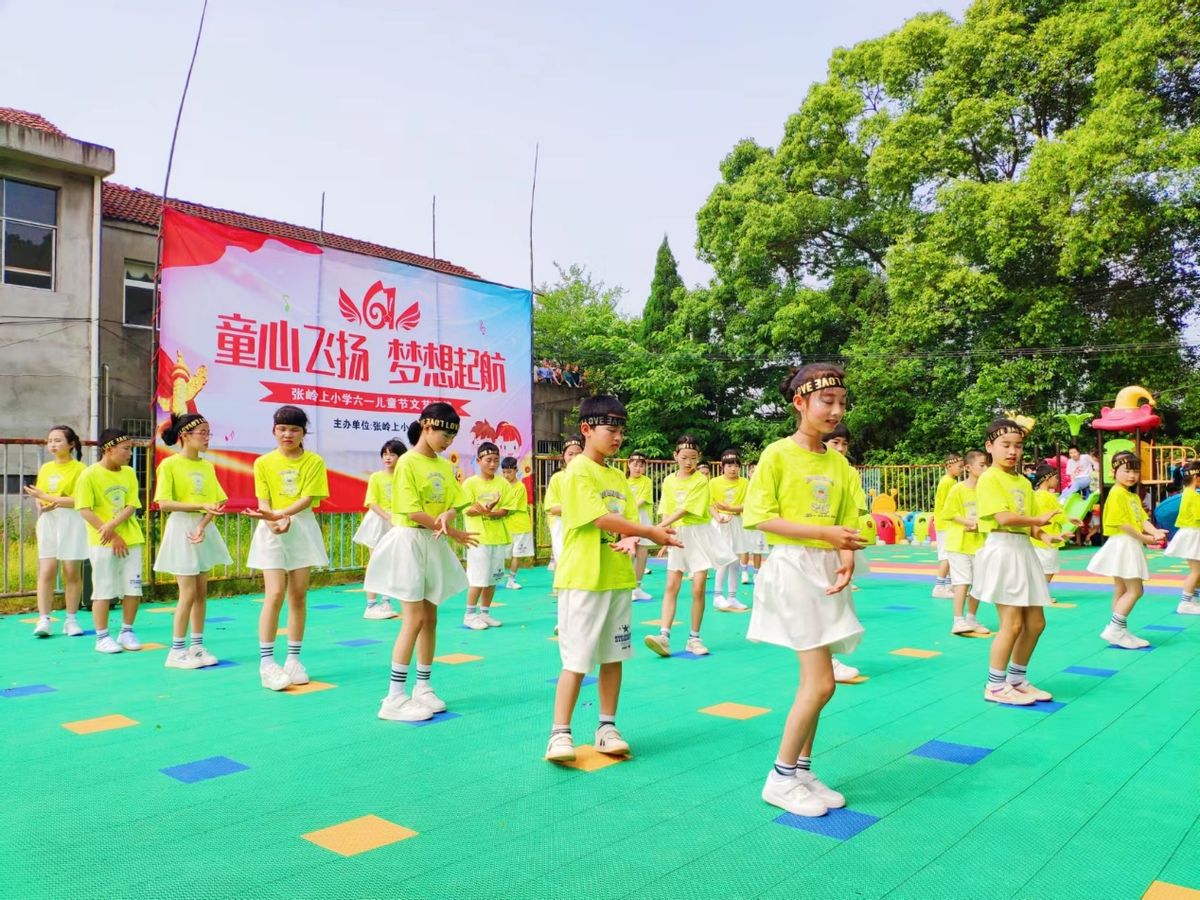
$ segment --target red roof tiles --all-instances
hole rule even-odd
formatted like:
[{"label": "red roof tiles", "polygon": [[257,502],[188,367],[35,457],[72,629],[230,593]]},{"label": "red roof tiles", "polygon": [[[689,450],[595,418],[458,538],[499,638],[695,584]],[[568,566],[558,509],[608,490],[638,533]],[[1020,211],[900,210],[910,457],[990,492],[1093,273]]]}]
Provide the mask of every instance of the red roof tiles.
[{"label": "red roof tiles", "polygon": [[[187,214],[207,219],[214,222],[373,257],[382,258],[464,277],[479,278],[474,272],[450,262],[372,243],[265,218],[169,198],[168,203],[171,207]],[[159,227],[160,195],[108,181],[102,184],[102,214],[104,218],[137,223],[154,228]]]},{"label": "red roof tiles", "polygon": [[12,108],[0,107],[0,123],[12,124],[45,132],[58,137],[68,137],[63,131],[41,116],[33,113]]}]

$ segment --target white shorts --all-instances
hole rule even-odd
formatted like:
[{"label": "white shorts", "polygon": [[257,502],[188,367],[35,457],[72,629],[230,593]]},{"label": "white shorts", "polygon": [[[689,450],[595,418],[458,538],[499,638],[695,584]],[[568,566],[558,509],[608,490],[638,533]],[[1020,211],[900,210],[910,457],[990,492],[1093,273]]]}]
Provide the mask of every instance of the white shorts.
[{"label": "white shorts", "polygon": [[1087,565],[1087,571],[1091,573],[1111,577],[1148,580],[1150,576],[1142,543],[1131,536],[1121,533],[1107,538],[1104,544]]},{"label": "white shorts", "polygon": [[745,552],[755,555],[766,555],[769,551],[769,546],[767,542],[765,533],[755,528],[744,529],[743,539],[744,539]]},{"label": "white shorts", "polygon": [[142,575],[143,545],[138,544],[129,547],[126,557],[117,557],[110,546],[90,546],[89,551],[92,570],[92,601],[104,601],[125,597],[142,597]]},{"label": "white shorts", "polygon": [[71,561],[89,559],[88,539],[86,525],[80,513],[71,508],[58,507],[39,514],[35,527],[39,560],[50,558]]},{"label": "white shorts", "polygon": [[498,584],[505,574],[504,563],[508,556],[509,543],[489,545],[481,544],[474,547],[468,547],[466,551],[466,569],[468,586],[476,588],[487,588]]},{"label": "white shorts", "polygon": [[195,531],[204,514],[196,512],[175,511],[169,514],[153,567],[154,571],[176,575],[191,576],[207,573],[216,565],[231,565],[232,559],[222,537],[214,522],[205,527],[204,541],[199,545],[191,543],[187,536]]},{"label": "white shorts", "polygon": [[943,530],[937,528],[936,533],[936,538],[937,558],[938,562],[946,561],[947,557],[945,547],[945,535]]},{"label": "white shorts", "polygon": [[511,556],[514,558],[530,558],[535,557],[533,535],[531,532],[514,534],[511,546]]},{"label": "white shorts", "polygon": [[676,526],[677,539],[681,541],[683,547],[668,547],[667,570],[694,574],[711,569],[718,569],[736,560],[737,556],[726,547],[710,523]]},{"label": "white shorts", "polygon": [[260,521],[254,532],[246,564],[248,568],[260,570],[279,570],[292,571],[303,568],[328,566],[329,562],[319,525],[311,508],[292,516],[288,531],[281,535],[271,530],[266,521]]},{"label": "white shorts", "polygon": [[[639,521],[644,527],[653,523],[649,510],[645,507],[639,507]],[[640,538],[638,542],[639,546],[646,547],[656,546],[653,541],[648,538]]]},{"label": "white shorts", "polygon": [[950,577],[952,586],[965,585],[969,586],[973,583],[974,567],[974,559],[972,555],[958,552],[948,551],[946,555],[949,562]]},{"label": "white shorts", "polygon": [[868,559],[863,550],[856,550],[854,554],[855,564],[854,573],[855,577],[864,574],[869,574],[871,570]]},{"label": "white shorts", "polygon": [[368,509],[352,538],[352,542],[369,548],[374,549],[382,538],[391,527],[391,522],[384,519],[374,512]]},{"label": "white shorts", "polygon": [[429,529],[397,526],[389,530],[372,553],[364,579],[364,590],[408,602],[428,601],[436,605],[467,588],[467,577],[447,537],[436,538]]},{"label": "white shorts", "polygon": [[1041,547],[1035,546],[1034,549],[1041,565],[1043,573],[1047,575],[1057,574],[1060,570],[1059,553],[1058,548],[1050,547]]},{"label": "white shorts", "polygon": [[1191,560],[1200,560],[1200,528],[1179,528],[1166,547],[1164,555]]},{"label": "white shorts", "polygon": [[753,606],[747,636],[750,641],[770,643],[800,651],[829,647],[832,653],[850,653],[859,645],[864,629],[856,614],[849,587],[835,595],[826,595],[824,591],[836,581],[840,558],[838,551],[798,545],[775,545],[755,581]]},{"label": "white shorts", "polygon": [[558,643],[563,669],[582,674],[588,673],[597,665],[625,660],[631,657],[631,588],[604,591],[589,591],[577,589],[560,589],[558,593]]},{"label": "white shorts", "polygon": [[738,557],[747,552],[746,532],[742,524],[742,516],[732,516],[729,523],[719,523],[714,519],[711,523],[719,538],[732,553]]},{"label": "white shorts", "polygon": [[1020,533],[994,532],[987,534],[984,546],[975,554],[973,595],[983,602],[1020,607],[1046,606],[1051,602],[1048,588],[1042,567],[1028,535]]},{"label": "white shorts", "polygon": [[557,564],[561,556],[563,548],[563,530],[562,521],[560,516],[549,517],[549,529],[551,538],[552,560]]}]

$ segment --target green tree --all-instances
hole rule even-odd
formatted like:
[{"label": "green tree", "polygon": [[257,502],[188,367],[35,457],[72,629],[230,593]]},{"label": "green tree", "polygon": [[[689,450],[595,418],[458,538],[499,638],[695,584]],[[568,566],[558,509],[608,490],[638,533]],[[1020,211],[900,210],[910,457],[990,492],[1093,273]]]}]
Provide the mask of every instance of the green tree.
[{"label": "green tree", "polygon": [[684,284],[678,272],[677,262],[669,246],[667,236],[665,235],[657,251],[654,271],[649,296],[644,307],[641,326],[641,342],[648,346],[655,345],[666,327],[671,321],[676,311],[681,293],[684,291]]}]

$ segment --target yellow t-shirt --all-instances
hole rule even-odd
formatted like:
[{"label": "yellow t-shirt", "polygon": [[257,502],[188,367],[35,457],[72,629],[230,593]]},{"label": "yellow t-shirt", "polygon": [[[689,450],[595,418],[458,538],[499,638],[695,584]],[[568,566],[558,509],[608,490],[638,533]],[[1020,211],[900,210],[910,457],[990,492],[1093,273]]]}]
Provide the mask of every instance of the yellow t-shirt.
[{"label": "yellow t-shirt", "polygon": [[1105,537],[1126,533],[1121,529],[1121,525],[1128,525],[1138,532],[1142,531],[1142,525],[1148,517],[1140,499],[1136,493],[1130,491],[1118,484],[1113,486],[1103,504],[1102,529]]},{"label": "yellow t-shirt", "polygon": [[383,470],[372,473],[369,477],[363,506],[369,510],[372,505],[376,505],[388,513],[392,510],[393,473]]},{"label": "yellow t-shirt", "polygon": [[958,481],[946,473],[940,480],[936,489],[934,505],[934,520],[937,531],[942,531],[950,523],[945,511],[945,503],[950,491]]},{"label": "yellow t-shirt", "polygon": [[739,475],[736,479],[730,480],[723,475],[709,480],[709,496],[710,504],[721,503],[731,506],[744,506],[746,493],[749,486],[749,480]]},{"label": "yellow t-shirt", "polygon": [[547,484],[544,494],[542,506],[547,516],[557,518],[556,514],[550,512],[551,507],[561,506],[561,481],[566,469],[562,469],[552,474]]},{"label": "yellow t-shirt", "polygon": [[[125,466],[116,471],[109,470],[99,462],[88,467],[79,475],[75,490],[75,506],[77,510],[90,509],[102,522],[107,523],[126,507],[141,508],[137,478],[132,468]],[[144,543],[143,532],[136,516],[131,516],[116,529],[116,533],[130,546]],[[98,530],[88,522],[87,527],[90,546],[102,546]]]},{"label": "yellow t-shirt", "polygon": [[1029,535],[1031,531],[1031,526],[1010,526],[1002,528],[996,524],[995,513],[1007,511],[1024,516],[1033,515],[1034,493],[1030,481],[1021,474],[1010,474],[996,466],[991,466],[980,476],[976,490],[980,532],[986,535],[993,531],[999,531]]},{"label": "yellow t-shirt", "polygon": [[676,524],[686,526],[709,523],[709,481],[694,471],[689,479],[680,479],[677,473],[670,474],[663,480],[658,511],[661,520],[670,516],[679,510],[685,510],[685,514]]},{"label": "yellow t-shirt", "polygon": [[945,509],[948,521],[945,530],[945,551],[973,555],[984,545],[985,536],[978,531],[968,531],[964,525],[954,521],[955,517],[978,519],[978,506],[976,488],[970,486],[965,482],[956,482],[946,498]]},{"label": "yellow t-shirt", "polygon": [[[462,482],[462,489],[468,500],[467,507],[478,503],[486,506],[495,502],[495,509],[511,509],[511,493],[508,489],[508,485],[501,475],[495,475],[491,480],[486,480],[480,475],[473,475]],[[506,523],[507,518],[491,518],[467,515],[465,519],[467,531],[477,534],[481,545],[501,545],[511,543],[511,534]]]},{"label": "yellow t-shirt", "polygon": [[[65,463],[60,463],[55,460],[49,461],[40,467],[35,484],[38,489],[48,494],[60,497],[73,496],[79,475],[87,468],[80,460],[72,459]],[[53,508],[51,504],[45,504],[38,500],[38,505],[45,509]]]},{"label": "yellow t-shirt", "polygon": [[423,527],[410,519],[408,513],[423,512],[435,518],[450,508],[459,509],[469,504],[461,485],[455,477],[452,465],[449,461],[440,457],[431,458],[417,452],[409,452],[400,457],[394,469],[392,496],[392,525]]},{"label": "yellow t-shirt", "polygon": [[228,499],[217,478],[214,465],[210,461],[203,459],[191,460],[182,455],[172,455],[165,459],[157,468],[154,502],[171,501],[192,504],[213,505]]},{"label": "yellow t-shirt", "polygon": [[321,499],[329,496],[329,490],[325,462],[319,455],[305,450],[298,458],[288,459],[278,449],[258,457],[253,464],[256,498],[268,500],[271,510],[285,509],[303,497],[312,497],[311,510],[317,510]]},{"label": "yellow t-shirt", "polygon": [[632,522],[637,521],[635,500],[621,471],[597,463],[582,454],[567,468],[560,485],[563,514],[563,552],[557,562],[554,583],[555,589],[576,589],[596,592],[629,589],[636,585],[632,558],[611,548],[611,544],[621,539],[622,535],[603,531],[594,524],[597,519],[609,513],[617,514]]},{"label": "yellow t-shirt", "polygon": [[627,478],[628,485],[635,499],[638,513],[644,508],[648,515],[653,515],[653,481],[648,475],[642,475],[635,478]]},{"label": "yellow t-shirt", "polygon": [[[744,513],[744,524],[748,529],[771,519],[782,518],[803,525],[857,527],[859,518],[854,498],[853,483],[857,476],[843,456],[833,450],[817,453],[802,448],[789,437],[770,444],[763,452],[748,488]],[[766,539],[770,545],[798,545],[832,549],[832,545],[823,540],[790,538],[767,532]]]},{"label": "yellow t-shirt", "polygon": [[[1040,489],[1034,491],[1033,515],[1043,515],[1048,512],[1056,511],[1056,515],[1047,525],[1041,526],[1041,531],[1050,534],[1062,534],[1065,528],[1070,524],[1055,492]],[[1044,549],[1057,549],[1059,545],[1052,545],[1037,539],[1033,539],[1034,546]]]},{"label": "yellow t-shirt", "polygon": [[519,479],[511,483],[505,482],[504,488],[507,493],[507,497],[503,502],[506,508],[512,510],[509,516],[504,520],[511,535],[532,533],[532,526],[529,511],[528,497],[525,484]]},{"label": "yellow t-shirt", "polygon": [[857,510],[861,515],[869,512],[869,507],[859,471],[851,465],[851,470],[855,476],[853,486],[854,500]]},{"label": "yellow t-shirt", "polygon": [[1176,523],[1176,528],[1200,528],[1200,491],[1189,488],[1185,488],[1182,493]]}]

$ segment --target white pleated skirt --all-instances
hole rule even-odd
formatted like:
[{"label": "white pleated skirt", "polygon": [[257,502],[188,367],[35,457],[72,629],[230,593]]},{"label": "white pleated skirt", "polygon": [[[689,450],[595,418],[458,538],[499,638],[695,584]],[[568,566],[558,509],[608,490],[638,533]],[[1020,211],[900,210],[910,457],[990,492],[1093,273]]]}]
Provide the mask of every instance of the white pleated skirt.
[{"label": "white pleated skirt", "polygon": [[260,520],[254,532],[246,564],[248,568],[260,570],[276,569],[288,571],[304,568],[329,566],[329,562],[319,525],[311,509],[306,509],[291,517],[291,523],[288,531],[281,535],[271,530],[267,522]]},{"label": "white pleated skirt", "polygon": [[709,522],[699,524],[676,526],[677,538],[683,545],[682,547],[668,547],[667,570],[693,574],[710,569],[718,569],[736,560],[737,556],[725,544]]},{"label": "white pleated skirt", "polygon": [[73,508],[58,507],[40,512],[35,527],[39,559],[50,558],[69,561],[85,560],[89,558],[89,548],[86,525],[80,513]]},{"label": "white pleated skirt", "polygon": [[467,588],[468,582],[462,565],[456,556],[447,537],[436,537],[429,529],[397,526],[390,529],[373,551],[367,567],[364,582],[364,591],[395,598],[405,602],[428,601],[436,605]]},{"label": "white pleated skirt", "polygon": [[870,573],[870,567],[868,559],[863,550],[856,550],[854,554],[855,564],[854,573],[856,577],[861,575]]},{"label": "white pleated skirt", "polygon": [[232,559],[222,536],[214,523],[210,523],[205,529],[203,541],[199,544],[191,543],[188,536],[194,532],[204,514],[197,512],[174,511],[169,514],[153,565],[153,571],[175,575],[190,576],[208,573],[215,566],[232,564]]},{"label": "white pleated skirt", "polygon": [[829,596],[824,591],[837,580],[836,571],[840,563],[838,551],[797,545],[775,545],[756,578],[753,604],[747,637],[751,641],[770,643],[800,651],[829,647],[832,653],[850,653],[857,647],[865,630],[857,617],[850,588]]},{"label": "white pleated skirt", "polygon": [[1142,543],[1131,536],[1121,533],[1107,538],[1104,544],[1088,563],[1087,569],[1090,573],[1112,577],[1148,580],[1150,575]]},{"label": "white pleated skirt", "polygon": [[766,555],[769,551],[769,547],[767,542],[765,533],[755,528],[745,528],[743,533],[744,545],[746,548],[745,552],[756,555]]},{"label": "white pleated skirt", "polygon": [[1200,560],[1200,528],[1179,528],[1166,547],[1165,555],[1190,560]]},{"label": "white pleated skirt", "polygon": [[552,555],[552,559],[556,564],[561,557],[563,546],[563,528],[562,521],[560,516],[551,516],[549,519],[549,528],[551,539]]},{"label": "white pleated skirt", "polygon": [[1019,533],[991,532],[987,536],[984,546],[975,554],[972,595],[985,602],[996,604],[1021,607],[1048,606],[1051,601],[1042,566],[1028,535]]},{"label": "white pleated skirt", "polygon": [[[649,510],[644,507],[639,507],[639,522],[644,526],[652,525],[652,519]],[[655,546],[654,542],[647,538],[640,538],[638,542],[639,546],[648,547]]]},{"label": "white pleated skirt", "polygon": [[351,539],[355,543],[373,549],[378,545],[382,538],[392,526],[390,521],[385,520],[374,512],[368,509]]},{"label": "white pleated skirt", "polygon": [[749,552],[745,529],[742,523],[742,516],[733,516],[728,523],[720,523],[715,520],[711,523],[713,528],[718,534],[720,538],[729,549],[736,556]]}]

